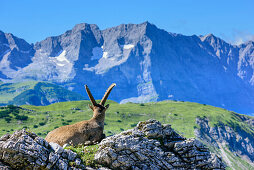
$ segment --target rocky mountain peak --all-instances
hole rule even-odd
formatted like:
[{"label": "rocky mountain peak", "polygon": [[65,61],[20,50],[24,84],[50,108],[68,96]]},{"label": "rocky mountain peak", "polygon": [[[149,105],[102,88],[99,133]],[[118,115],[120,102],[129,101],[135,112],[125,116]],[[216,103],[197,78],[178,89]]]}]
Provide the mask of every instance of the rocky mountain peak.
[{"label": "rocky mountain peak", "polygon": [[84,23],[79,23],[81,24],[76,24],[72,29],[72,31],[73,33],[82,31],[83,30],[89,30],[90,28],[90,24]]},{"label": "rocky mountain peak", "polygon": [[223,40],[218,37],[217,37],[214,35],[210,33],[211,34],[208,34],[204,36],[202,36],[200,37],[201,41],[206,42],[210,44],[214,47],[222,47],[223,49],[223,45],[224,45],[228,46],[229,44]]},{"label": "rocky mountain peak", "polygon": [[202,41],[209,40],[214,40],[218,38],[211,33],[208,34],[203,36],[200,36]]},{"label": "rocky mountain peak", "polygon": [[[0,67],[1,77],[8,77],[14,81],[23,81],[29,79],[41,81],[50,81],[56,83],[63,83],[68,88],[83,94],[83,87],[84,83],[97,88],[104,82],[102,87],[98,90],[98,94],[104,93],[105,87],[113,81],[119,84],[119,91],[122,95],[112,95],[112,99],[121,102],[145,102],[170,99],[177,100],[181,100],[205,103],[244,113],[253,105],[254,97],[251,95],[254,90],[253,66],[253,44],[242,46],[234,46],[211,34],[199,37],[195,36],[186,36],[179,34],[174,34],[158,28],[154,25],[148,22],[138,24],[124,24],[101,31],[97,25],[84,23],[78,24],[68,31],[58,36],[50,37],[40,42],[36,43],[35,47],[11,35],[0,34],[0,41],[5,43],[0,44]],[[14,44],[19,48],[14,48],[10,53],[9,44]],[[23,49],[32,49],[31,52]],[[3,78],[1,80],[5,81],[7,79]]]},{"label": "rocky mountain peak", "polygon": [[2,38],[1,37],[0,41],[3,40],[5,41],[1,43],[5,43],[5,45],[10,47],[12,49],[16,48],[17,50],[26,51],[31,50],[32,46],[24,40],[17,37],[10,33],[3,33],[3,31],[1,35],[0,33],[0,35]]},{"label": "rocky mountain peak", "polygon": [[92,32],[96,30],[99,30],[99,27],[95,24],[81,23],[82,24],[77,24],[71,29],[72,33],[78,33],[82,31],[85,32],[93,31]]},{"label": "rocky mountain peak", "polygon": [[254,45],[254,41],[249,41],[245,43],[239,45],[240,48],[253,47]]}]

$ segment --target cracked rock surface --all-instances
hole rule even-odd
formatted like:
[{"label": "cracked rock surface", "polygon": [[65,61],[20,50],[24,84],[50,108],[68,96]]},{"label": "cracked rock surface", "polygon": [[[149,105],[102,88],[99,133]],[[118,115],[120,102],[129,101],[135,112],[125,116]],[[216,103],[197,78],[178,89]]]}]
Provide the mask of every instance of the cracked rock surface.
[{"label": "cracked rock surface", "polygon": [[[145,169],[143,170],[156,169],[225,169],[225,165],[222,161],[221,158],[210,152],[202,143],[195,139],[186,139],[174,131],[170,125],[162,125],[159,121],[153,120],[147,120],[149,121],[139,122],[138,124],[134,129],[128,130],[116,135],[108,137],[99,143],[99,148],[94,158],[96,162],[100,165],[100,170],[113,169]],[[70,150],[63,149],[62,147],[54,143],[49,143],[42,138],[37,136],[35,133],[29,132],[23,129],[15,132],[11,135],[7,134],[0,138],[0,169],[55,169],[65,170],[74,169],[86,169],[93,170],[93,168],[84,166],[78,155]],[[70,164],[70,162],[75,162],[75,165]]]},{"label": "cracked rock surface", "polygon": [[[55,143],[49,143],[42,138],[37,136],[35,133],[27,132],[25,129],[14,132],[12,135],[8,134],[5,135],[0,138],[0,169],[42,169],[61,169],[59,170],[75,169],[75,167],[69,166],[69,161],[80,161],[76,154],[70,150],[66,150],[62,148],[62,147]],[[83,165],[79,168],[85,168]]]},{"label": "cracked rock surface", "polygon": [[99,149],[95,156],[95,160],[99,163],[114,169],[225,169],[225,165],[219,157],[212,153],[199,141],[195,139],[185,139],[173,130],[170,125],[162,125],[159,121],[153,120],[149,120],[144,122],[139,122],[135,128],[107,138],[101,141]]}]

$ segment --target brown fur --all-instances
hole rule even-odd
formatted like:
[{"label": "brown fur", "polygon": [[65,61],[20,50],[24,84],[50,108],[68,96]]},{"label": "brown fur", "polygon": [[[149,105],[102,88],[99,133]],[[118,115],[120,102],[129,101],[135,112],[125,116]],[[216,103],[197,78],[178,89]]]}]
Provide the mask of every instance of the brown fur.
[{"label": "brown fur", "polygon": [[103,133],[104,128],[105,112],[108,109],[109,105],[104,106],[105,103],[110,92],[115,85],[116,84],[112,84],[107,91],[104,96],[100,104],[97,104],[94,99],[90,91],[86,85],[86,88],[87,92],[90,99],[93,105],[93,106],[88,105],[93,111],[93,116],[90,120],[86,120],[70,125],[60,127],[48,133],[48,134],[45,138],[47,142],[53,142],[58,144],[62,146],[67,143],[68,144],[76,145],[81,144],[91,144],[96,143],[101,141],[105,136]]}]

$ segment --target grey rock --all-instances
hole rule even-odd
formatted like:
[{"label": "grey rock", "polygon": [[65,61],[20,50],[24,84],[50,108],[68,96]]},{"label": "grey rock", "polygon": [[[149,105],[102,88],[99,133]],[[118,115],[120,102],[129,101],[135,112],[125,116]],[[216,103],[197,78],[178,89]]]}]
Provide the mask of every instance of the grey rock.
[{"label": "grey rock", "polygon": [[84,165],[81,165],[81,160],[77,158],[77,154],[69,150],[65,150],[60,146],[56,144],[52,143],[48,144],[49,143],[32,132],[28,132],[24,129],[15,132],[11,135],[8,134],[1,137],[0,144],[0,169],[21,169],[25,167],[27,169],[59,169],[66,170],[73,167],[69,166],[68,162],[73,161],[76,157],[76,163],[80,164],[81,169],[84,169]]},{"label": "grey rock", "polygon": [[55,164],[58,160],[60,157],[60,155],[56,153],[52,152],[49,154],[49,161],[51,164]]},{"label": "grey rock", "polygon": [[75,164],[79,166],[81,163],[81,159],[77,158],[75,161]]},{"label": "grey rock", "polygon": [[63,147],[62,147],[56,143],[51,142],[49,143],[51,147],[55,152],[56,153],[60,154],[64,151]]},{"label": "grey rock", "polygon": [[[143,103],[151,101],[158,101],[170,99],[184,101],[189,101],[208,104],[221,107],[241,113],[254,113],[254,96],[252,95],[254,91],[254,67],[253,56],[254,42],[252,41],[239,45],[232,45],[211,34],[203,36],[186,36],[179,34],[170,33],[157,27],[149,22],[145,22],[140,24],[124,24],[103,30],[100,30],[97,25],[84,23],[77,25],[72,29],[59,36],[49,37],[33,45],[28,43],[24,40],[16,37],[11,34],[0,32],[0,80],[7,82],[14,82],[29,80],[48,81],[63,85],[67,88],[83,94],[84,81],[92,89],[97,89],[94,97],[98,99],[111,82],[115,82],[118,86],[111,95],[112,100],[123,103],[130,102],[136,102]],[[47,102],[57,102],[57,100]]]},{"label": "grey rock", "polygon": [[4,141],[8,139],[9,137],[10,139],[10,134],[8,133],[4,135],[0,138],[0,141]]},{"label": "grey rock", "polygon": [[76,153],[71,151],[71,150],[68,149],[67,152],[68,156],[68,160],[73,161],[77,156],[77,154]]},{"label": "grey rock", "polygon": [[[133,129],[128,130],[116,135],[103,139],[99,144],[99,148],[94,158],[97,163],[107,167],[100,167],[99,169],[154,169],[225,169],[225,165],[222,161],[220,157],[213,153],[198,140],[193,138],[187,139],[178,134],[172,129],[170,125],[163,125],[159,122],[155,120],[147,120],[149,121],[139,122],[137,126]],[[48,144],[45,140],[39,137],[35,134],[24,130],[14,132],[12,135],[4,135],[0,141],[0,168],[4,169],[21,169],[25,167],[28,169],[60,169],[64,170],[73,169],[94,169],[83,165],[81,160],[75,153],[70,150],[66,150],[56,144],[52,143]],[[250,144],[250,139],[242,138],[240,135],[238,138]],[[75,162],[75,167],[69,166],[69,161]],[[222,138],[214,132],[211,133],[219,139]],[[205,128],[210,126],[204,123]],[[220,129],[220,134],[224,133]]]},{"label": "grey rock", "polygon": [[70,146],[71,145],[67,143],[63,145],[63,148]]},{"label": "grey rock", "polygon": [[67,170],[68,169],[68,165],[67,161],[63,160],[65,159],[60,159],[57,161],[57,165],[60,170]]},{"label": "grey rock", "polygon": [[[195,139],[185,139],[178,134],[168,125],[161,125],[161,123],[155,120],[147,120],[149,121],[139,122],[138,124],[134,129],[123,132],[117,135],[111,136],[102,140],[98,151],[95,155],[95,159],[97,163],[105,165],[110,168],[115,169],[188,169],[225,169],[225,165],[219,157],[212,153],[199,141]],[[172,143],[169,148],[161,141],[167,141],[167,143]]]},{"label": "grey rock", "polygon": [[[243,159],[252,166],[254,159],[254,140],[253,133],[250,132],[249,134],[245,131],[239,127],[235,129],[229,126],[222,123],[218,126],[211,126],[209,123],[209,119],[207,118],[196,118],[196,122],[199,127],[200,125],[200,128],[196,129],[195,132],[196,137],[207,145],[214,149],[215,150],[221,150],[224,148],[222,147],[228,148],[231,153],[233,153],[238,157],[244,157],[248,159]],[[233,115],[237,117],[235,118],[239,118],[243,121],[247,121],[247,123],[251,126],[249,127],[254,127],[251,123],[254,119],[250,119],[248,116],[236,114]],[[221,156],[224,161],[229,165],[227,166],[232,166],[232,163],[234,163],[238,160],[234,160],[234,162],[230,163],[230,159],[229,161],[221,151]],[[244,165],[239,164],[239,168],[244,169],[246,169],[246,167],[240,167]]]}]

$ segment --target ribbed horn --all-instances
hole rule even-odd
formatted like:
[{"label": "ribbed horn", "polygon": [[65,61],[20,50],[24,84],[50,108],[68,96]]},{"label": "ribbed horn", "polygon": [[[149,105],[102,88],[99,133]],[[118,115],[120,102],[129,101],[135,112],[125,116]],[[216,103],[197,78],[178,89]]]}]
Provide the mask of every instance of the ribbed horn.
[{"label": "ribbed horn", "polygon": [[95,106],[97,104],[89,89],[87,85],[85,85],[85,88],[87,93],[89,97],[91,102],[92,102],[93,106]]},{"label": "ribbed horn", "polygon": [[117,85],[114,83],[113,84],[112,83],[110,87],[109,87],[104,95],[104,96],[101,101],[100,104],[104,106],[105,103],[113,87]]}]

